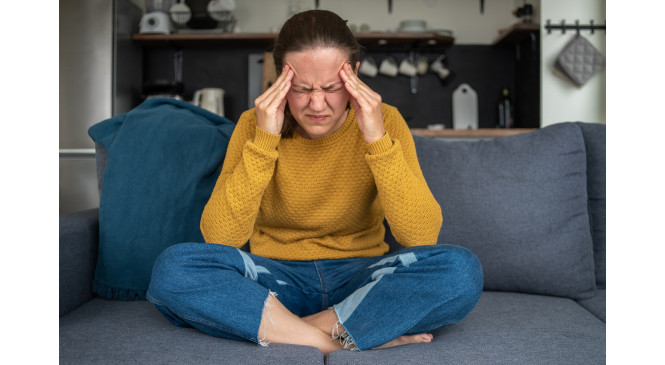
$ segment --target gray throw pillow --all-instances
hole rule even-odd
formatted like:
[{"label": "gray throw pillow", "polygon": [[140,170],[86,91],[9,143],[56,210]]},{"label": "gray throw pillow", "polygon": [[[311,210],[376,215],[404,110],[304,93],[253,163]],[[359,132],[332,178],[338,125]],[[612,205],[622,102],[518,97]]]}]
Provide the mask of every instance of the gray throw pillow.
[{"label": "gray throw pillow", "polygon": [[582,299],[591,297],[595,290],[595,280],[592,242],[587,205],[586,155],[584,140],[579,127],[571,123],[555,124],[533,132],[519,135],[480,141],[449,141],[418,137],[414,137],[420,164],[432,192],[442,208],[443,222],[438,243],[454,244],[469,248],[478,256],[483,267],[485,278],[484,289],[489,290],[522,292]]}]

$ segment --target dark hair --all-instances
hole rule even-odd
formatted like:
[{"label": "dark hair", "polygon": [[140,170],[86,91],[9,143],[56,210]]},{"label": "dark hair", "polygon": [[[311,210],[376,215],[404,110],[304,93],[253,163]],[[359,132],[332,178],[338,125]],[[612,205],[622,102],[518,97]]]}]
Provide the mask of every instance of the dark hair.
[{"label": "dark hair", "polygon": [[[284,63],[284,58],[287,53],[303,51],[319,47],[344,49],[348,52],[349,62],[353,68],[359,60],[363,49],[347,25],[347,21],[330,11],[324,10],[310,10],[295,14],[284,23],[274,44],[273,51],[273,58],[277,75],[281,73]],[[288,137],[292,135],[296,122],[287,106],[285,110],[285,118],[283,127],[281,132],[283,137]]]}]

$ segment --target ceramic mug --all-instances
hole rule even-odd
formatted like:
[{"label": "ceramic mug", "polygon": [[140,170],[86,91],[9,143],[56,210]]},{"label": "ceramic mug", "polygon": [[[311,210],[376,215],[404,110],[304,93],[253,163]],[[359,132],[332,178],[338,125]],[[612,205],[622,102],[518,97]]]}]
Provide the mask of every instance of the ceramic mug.
[{"label": "ceramic mug", "polygon": [[417,73],[422,76],[426,74],[428,70],[429,66],[428,64],[428,60],[426,56],[420,56],[418,59],[416,67],[417,69]]},{"label": "ceramic mug", "polygon": [[444,79],[450,75],[450,70],[446,68],[443,62],[445,58],[445,56],[440,56],[430,65],[430,70],[436,74],[442,79]]},{"label": "ceramic mug", "polygon": [[376,64],[376,63],[372,57],[366,57],[360,64],[358,72],[363,75],[371,77],[376,77],[378,73],[378,68]]},{"label": "ceramic mug", "polygon": [[199,90],[195,91],[192,103],[195,105],[221,116],[224,116],[224,106],[223,102],[224,94],[224,90],[220,88],[204,88]]},{"label": "ceramic mug", "polygon": [[379,68],[379,72],[384,75],[394,77],[398,75],[399,69],[399,68],[395,60],[391,57],[386,57],[381,63]]},{"label": "ceramic mug", "polygon": [[416,75],[417,73],[417,66],[410,62],[408,58],[404,58],[400,64],[399,69],[399,73],[403,74],[403,75],[411,77]]}]

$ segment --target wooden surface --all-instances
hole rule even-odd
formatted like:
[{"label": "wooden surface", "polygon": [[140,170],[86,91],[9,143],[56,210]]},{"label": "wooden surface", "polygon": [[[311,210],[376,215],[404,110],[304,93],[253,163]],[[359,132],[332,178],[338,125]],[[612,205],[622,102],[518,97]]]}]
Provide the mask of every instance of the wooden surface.
[{"label": "wooden surface", "polygon": [[[178,46],[267,46],[271,45],[277,35],[276,33],[220,33],[189,32],[185,33],[161,34],[134,34],[131,38],[135,41],[147,46],[161,46],[171,44]],[[412,44],[446,46],[454,43],[454,37],[442,35],[437,33],[428,32],[418,33],[398,33],[376,32],[368,32],[366,33],[355,33],[356,37],[361,44],[366,46],[387,45],[414,45]]]},{"label": "wooden surface", "polygon": [[540,31],[540,24],[528,23],[527,24],[521,23],[517,23],[506,29],[501,30],[499,35],[493,42],[494,45],[503,45],[512,44],[520,41],[528,37],[532,33],[536,33]]}]

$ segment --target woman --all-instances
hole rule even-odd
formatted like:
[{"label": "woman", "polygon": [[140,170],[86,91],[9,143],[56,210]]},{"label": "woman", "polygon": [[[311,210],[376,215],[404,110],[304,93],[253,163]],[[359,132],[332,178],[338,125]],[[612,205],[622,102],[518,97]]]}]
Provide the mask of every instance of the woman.
[{"label": "woman", "polygon": [[[315,346],[326,354],[342,348],[364,350],[433,340],[429,331],[460,321],[476,304],[482,288],[482,273],[478,260],[470,251],[456,246],[436,244],[442,221],[441,209],[428,188],[418,163],[413,140],[405,121],[394,107],[381,103],[381,98],[356,76],[361,48],[343,19],[329,11],[315,10],[296,14],[285,23],[277,39],[273,54],[279,78],[255,101],[255,108],[241,115],[228,148],[222,172],[201,218],[201,229],[207,244],[178,244],[165,251],[156,262],[147,298],[175,325],[192,326],[213,336],[252,341],[265,345],[272,342]],[[384,239],[384,217],[398,241],[407,248],[390,255]],[[249,240],[251,253],[238,250]]]}]

